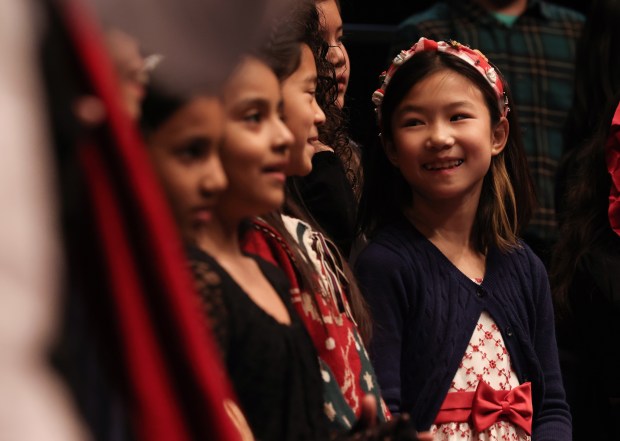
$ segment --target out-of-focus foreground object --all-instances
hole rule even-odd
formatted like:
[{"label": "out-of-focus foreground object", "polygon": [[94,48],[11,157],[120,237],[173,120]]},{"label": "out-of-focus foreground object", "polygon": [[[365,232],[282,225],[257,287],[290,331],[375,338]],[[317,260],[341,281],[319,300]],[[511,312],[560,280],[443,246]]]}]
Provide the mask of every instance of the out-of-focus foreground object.
[{"label": "out-of-focus foreground object", "polygon": [[51,368],[47,356],[58,326],[59,285],[62,268],[62,256],[57,225],[56,189],[52,168],[52,160],[37,55],[36,39],[40,32],[37,22],[39,2],[27,0],[1,0],[0,5],[0,106],[1,159],[0,164],[0,205],[2,209],[0,225],[0,392],[0,438],[4,441],[74,441],[88,439],[72,405],[65,387]]},{"label": "out-of-focus foreground object", "polygon": [[170,212],[151,166],[146,149],[121,97],[117,73],[108,55],[101,29],[82,0],[47,0],[48,31],[43,39],[42,55],[56,161],[60,178],[63,240],[67,257],[65,292],[67,296],[63,337],[58,352],[58,363],[70,384],[90,429],[98,440],[188,441],[193,440],[251,440],[252,436],[237,406],[214,344],[202,319],[179,237]]},{"label": "out-of-focus foreground object", "polygon": [[213,92],[219,86],[235,64],[241,52],[259,44],[265,35],[272,19],[285,9],[288,0],[85,0],[94,10],[105,27],[119,28],[136,38],[147,53],[161,53],[167,61],[157,68],[157,76],[171,92],[184,93],[199,91]]},{"label": "out-of-focus foreground object", "polygon": [[[89,439],[114,440],[253,440],[234,397],[215,348],[194,302],[195,296],[178,235],[133,120],[122,106],[118,77],[109,59],[100,26],[127,30],[148,53],[165,53],[167,67],[159,71],[162,82],[173,92],[216,91],[243,51],[259,43],[268,23],[286,0],[179,0],[141,1],[93,0],[101,21],[93,20],[86,0],[1,0],[0,5],[0,114],[3,158],[0,162],[2,220],[0,239],[0,439],[68,441]],[[64,385],[51,368],[50,355],[54,342],[54,362],[67,381]]]}]

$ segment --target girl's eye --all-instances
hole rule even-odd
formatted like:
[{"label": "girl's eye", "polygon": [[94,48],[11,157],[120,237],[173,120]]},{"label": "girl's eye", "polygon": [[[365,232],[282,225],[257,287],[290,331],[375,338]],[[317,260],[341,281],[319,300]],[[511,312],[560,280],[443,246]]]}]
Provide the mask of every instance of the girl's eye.
[{"label": "girl's eye", "polygon": [[453,116],[449,119],[452,121],[459,121],[464,119],[468,119],[469,117],[468,115],[464,114],[458,114]]},{"label": "girl's eye", "polygon": [[423,122],[421,120],[413,118],[409,119],[408,119],[403,122],[403,127],[415,127],[423,124]]},{"label": "girl's eye", "polygon": [[256,124],[256,123],[260,123],[262,119],[262,116],[260,112],[256,111],[255,111],[245,115],[243,118],[245,122]]},{"label": "girl's eye", "polygon": [[182,161],[187,162],[191,162],[205,156],[208,150],[208,142],[203,139],[192,139],[186,143],[176,150],[176,154]]}]

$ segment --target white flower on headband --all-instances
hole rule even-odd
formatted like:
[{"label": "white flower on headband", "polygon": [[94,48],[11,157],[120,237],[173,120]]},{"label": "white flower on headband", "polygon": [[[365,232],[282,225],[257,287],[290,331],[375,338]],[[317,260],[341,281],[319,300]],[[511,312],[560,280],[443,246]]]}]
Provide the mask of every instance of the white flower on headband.
[{"label": "white flower on headband", "polygon": [[382,103],[384,96],[383,90],[381,89],[379,89],[375,91],[372,96],[372,101],[375,106],[380,106]]},{"label": "white flower on headband", "polygon": [[491,67],[491,68],[486,71],[486,76],[494,88],[496,87],[497,75],[497,74],[494,68]]},{"label": "white flower on headband", "polygon": [[393,64],[397,66],[399,66],[405,62],[409,57],[408,55],[409,55],[408,51],[402,50],[401,50],[399,54],[393,59]]}]

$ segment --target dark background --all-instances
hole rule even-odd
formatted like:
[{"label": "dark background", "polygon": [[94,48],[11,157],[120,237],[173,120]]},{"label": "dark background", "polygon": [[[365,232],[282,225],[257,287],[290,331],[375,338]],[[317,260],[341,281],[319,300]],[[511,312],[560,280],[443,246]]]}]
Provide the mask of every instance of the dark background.
[{"label": "dark background", "polygon": [[[363,145],[367,145],[376,139],[377,133],[370,97],[375,89],[379,86],[378,81],[379,74],[388,67],[388,49],[392,33],[398,24],[412,14],[419,12],[433,4],[433,0],[376,0],[372,1],[352,0],[340,0],[344,25],[344,42],[351,60],[351,77],[346,99],[346,107],[348,108],[350,121],[349,125],[352,138]],[[586,14],[589,2],[572,0],[554,0],[553,3],[573,8]]]}]

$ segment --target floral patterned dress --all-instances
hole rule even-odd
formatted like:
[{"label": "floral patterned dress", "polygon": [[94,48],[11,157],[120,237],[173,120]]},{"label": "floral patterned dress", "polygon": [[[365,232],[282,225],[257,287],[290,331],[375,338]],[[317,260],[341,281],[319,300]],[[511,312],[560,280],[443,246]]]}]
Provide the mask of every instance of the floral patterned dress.
[{"label": "floral patterned dress", "polygon": [[[519,385],[518,379],[511,365],[510,358],[498,327],[488,313],[484,311],[480,317],[470,341],[448,392],[471,392],[475,391],[480,380],[483,380],[496,390],[510,390]],[[520,427],[506,421],[498,421],[487,429],[479,433],[468,423],[460,423],[454,422],[430,426],[435,441],[471,440],[484,441],[530,441],[531,437]]]}]

